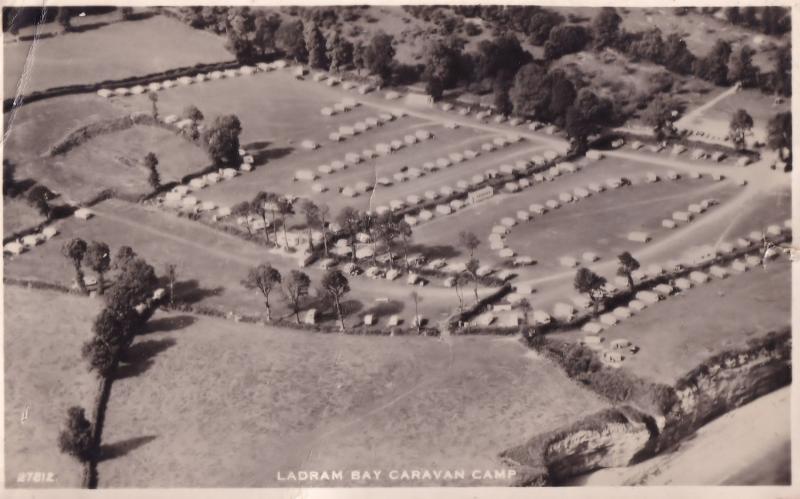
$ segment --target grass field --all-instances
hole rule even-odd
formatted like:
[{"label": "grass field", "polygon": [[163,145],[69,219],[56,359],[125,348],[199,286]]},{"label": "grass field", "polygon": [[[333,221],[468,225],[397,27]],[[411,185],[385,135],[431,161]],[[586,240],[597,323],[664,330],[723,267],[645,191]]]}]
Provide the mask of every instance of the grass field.
[{"label": "grass field", "polygon": [[[646,230],[655,238],[667,230],[660,227],[660,221],[674,211],[706,197],[715,197],[722,201],[733,192],[733,187],[703,179],[691,180],[685,178],[675,182],[663,181],[653,184],[641,184],[613,191],[607,191],[564,206],[512,228],[507,238],[507,245],[521,255],[529,255],[540,262],[535,266],[516,269],[522,278],[536,278],[560,270],[558,260],[561,256],[568,255],[578,258],[586,251],[593,251],[603,258],[612,258],[622,250],[633,250],[642,244],[627,241],[627,233],[636,230]],[[503,217],[515,217],[518,210],[527,210],[532,203],[544,204],[548,199],[558,199],[559,193],[586,186],[592,182],[603,183],[607,177],[625,176],[639,183],[646,172],[653,171],[663,175],[664,169],[631,161],[608,158],[588,165],[576,174],[564,175],[551,182],[542,183],[516,194],[496,194],[493,198],[450,216],[438,218],[415,229],[415,239],[433,244],[456,240],[460,231],[467,229],[475,233],[483,241],[476,254],[483,263],[501,264],[503,260],[490,247],[488,238],[493,226],[498,224]]]},{"label": "grass field", "polygon": [[24,163],[47,153],[51,146],[74,130],[82,126],[109,118],[119,117],[125,115],[103,98],[88,94],[54,98],[31,103],[4,114],[5,137],[4,152],[6,157],[22,167]]},{"label": "grass field", "polygon": [[[602,332],[607,344],[618,338],[626,338],[642,349],[636,354],[627,356],[623,366],[638,375],[659,382],[671,384],[680,376],[714,354],[742,345],[746,339],[756,337],[789,324],[791,315],[791,268],[786,256],[740,275],[732,275],[725,279],[714,279],[709,283],[674,296],[648,308],[629,319]],[[577,333],[558,333],[568,337],[579,337]]]},{"label": "grass field", "polygon": [[26,165],[26,170],[33,177],[63,194],[74,202],[90,199],[106,189],[111,188],[121,195],[141,195],[153,191],[148,182],[149,171],[142,161],[148,152],[154,152],[159,160],[158,169],[162,183],[179,180],[185,175],[202,170],[210,165],[210,160],[201,148],[170,131],[151,126],[136,126],[129,129],[99,136],[63,155],[37,159]]},{"label": "grass field", "polygon": [[[227,321],[160,312],[150,321],[150,332],[138,338],[113,387],[103,437],[109,456],[99,464],[101,487],[162,486],[289,486],[297,484],[277,482],[277,473],[307,469],[466,469],[468,480],[449,484],[507,485],[508,481],[470,481],[470,469],[504,469],[496,456],[504,448],[606,405],[596,397],[569,380],[551,362],[530,357],[526,348],[513,339],[453,337],[449,342],[417,337],[374,338],[321,334],[237,324]],[[57,452],[56,439],[65,408],[74,403],[91,404],[94,382],[77,353],[100,303],[85,298],[8,286],[6,290],[6,476],[11,482],[19,470],[55,469],[58,487],[78,485],[79,466]],[[44,320],[60,322],[41,326],[36,309],[46,302],[53,313]],[[60,366],[56,378],[42,377],[43,365]],[[383,482],[372,485],[419,485],[423,482]],[[29,419],[20,424],[20,413],[29,405]],[[185,466],[186,455],[193,456],[192,466]]]},{"label": "grass field", "polygon": [[[90,320],[99,310],[99,303],[91,300],[46,292],[38,292],[10,286],[4,288],[4,326],[5,398],[4,409],[5,431],[5,474],[6,486],[14,486],[18,473],[32,471],[54,472],[56,481],[51,487],[80,487],[81,467],[75,460],[58,452],[58,436],[69,406],[82,405],[90,416],[96,385],[95,375],[89,373],[80,355],[81,343],[91,335]],[[42,314],[43,306],[47,308],[48,314]]]},{"label": "grass field", "polygon": [[[36,42],[26,41],[4,44],[4,86],[6,95],[17,93],[27,94],[33,91],[71,84],[90,83],[147,74],[183,66],[224,61],[234,59],[225,49],[223,38],[192,28],[177,21],[161,16],[155,16],[144,20],[115,23],[84,31],[43,38]],[[53,31],[46,24],[44,30]]]},{"label": "grass field", "polygon": [[33,227],[41,223],[45,220],[38,212],[23,199],[3,197],[3,229],[4,235],[9,235],[26,228]]},{"label": "grass field", "polygon": [[[57,223],[62,235],[20,256],[5,258],[5,272],[8,277],[32,279],[71,285],[75,275],[71,265],[59,252],[67,236],[107,242],[113,254],[122,245],[130,246],[156,268],[159,275],[163,275],[166,263],[177,263],[179,284],[176,290],[190,304],[217,306],[237,313],[251,315],[265,313],[263,301],[258,292],[245,290],[240,283],[248,269],[268,261],[286,275],[292,269],[298,269],[295,259],[194,222],[133,204],[110,200],[94,207],[99,216],[85,222],[72,218]],[[385,312],[375,311],[377,298],[386,298],[397,305],[392,307],[408,324],[414,317],[414,307],[407,304],[411,291],[416,290],[421,295],[420,314],[434,323],[454,311],[457,306],[457,296],[453,290],[432,286],[423,288],[408,286],[402,278],[392,282],[362,277],[351,278],[351,292],[345,297],[351,312],[346,321],[351,326],[356,325],[358,315],[374,311],[382,325],[388,317]],[[274,317],[291,317],[286,300],[282,300],[279,291],[271,296]],[[319,267],[313,266],[304,270],[312,279],[314,295],[323,273]],[[322,320],[332,321],[335,317],[328,313]]]}]

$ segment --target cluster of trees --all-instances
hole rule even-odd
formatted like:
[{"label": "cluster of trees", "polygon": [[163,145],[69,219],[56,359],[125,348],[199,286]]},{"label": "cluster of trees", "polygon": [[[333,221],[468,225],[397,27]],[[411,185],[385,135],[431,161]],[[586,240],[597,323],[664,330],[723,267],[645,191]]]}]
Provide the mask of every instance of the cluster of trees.
[{"label": "cluster of trees", "polygon": [[495,26],[498,33],[507,30],[523,33],[533,45],[539,46],[543,45],[548,41],[551,31],[555,28],[565,23],[565,18],[558,12],[538,6],[503,5],[461,5],[452,7],[454,12],[468,18],[478,18]]},{"label": "cluster of trees", "polygon": [[[186,7],[178,10],[183,20],[198,29],[206,29],[227,36],[226,47],[241,61],[253,61],[278,53],[299,63],[306,63],[315,68],[334,71],[340,71],[354,67],[359,70],[365,69],[388,83],[397,69],[393,37],[378,31],[366,44],[360,41],[355,44],[342,34],[338,24],[338,8],[326,8],[302,9],[302,19],[283,21],[280,15],[275,13],[269,14],[263,10],[254,11],[247,7]],[[343,17],[350,19],[361,7],[344,8],[349,13]]]},{"label": "cluster of trees", "polygon": [[774,70],[763,74],[753,62],[754,51],[750,46],[744,45],[734,51],[730,43],[723,39],[717,39],[706,57],[697,57],[689,49],[679,34],[672,33],[665,37],[658,28],[640,32],[627,32],[621,28],[621,19],[614,8],[607,7],[601,10],[593,21],[591,30],[594,48],[599,49],[608,47],[616,49],[635,60],[642,60],[661,65],[674,72],[686,75],[691,74],[717,85],[728,85],[740,81],[744,87],[757,87],[783,95],[789,95],[791,91],[791,64],[790,49],[788,45],[778,48],[776,52]]},{"label": "cluster of trees", "polygon": [[[573,283],[573,285],[576,291],[589,296],[593,309],[593,314],[595,317],[599,314],[600,308],[608,296],[608,292],[606,289],[607,279],[584,267],[577,268]],[[633,272],[640,268],[640,262],[633,257],[630,252],[625,251],[618,256],[618,262],[617,275],[627,278],[630,291],[633,292],[635,283],[632,276]]]},{"label": "cluster of trees", "polygon": [[283,228],[284,239],[288,245],[289,241],[286,233],[287,229],[286,217],[295,213],[292,201],[279,194],[263,191],[259,191],[251,201],[244,201],[234,206],[232,210],[233,215],[244,217],[245,221],[245,226],[250,236],[254,235],[254,224],[250,221],[254,218],[261,219],[265,243],[279,248],[279,243],[277,230],[279,225]]},{"label": "cluster of trees", "polygon": [[[398,219],[389,213],[377,215],[361,211],[351,207],[344,207],[335,218],[337,223],[348,237],[351,251],[352,262],[356,262],[356,237],[358,233],[365,233],[373,243],[375,251],[378,242],[382,243],[389,256],[389,264],[393,268],[398,243],[403,254],[406,268],[408,271],[408,251],[412,236],[412,229],[404,220]],[[372,259],[374,264],[376,262],[377,252],[373,251]]]},{"label": "cluster of trees", "polygon": [[747,7],[729,7],[724,9],[724,13],[727,20],[733,24],[746,27],[770,35],[782,35],[791,31],[791,18],[790,9],[784,7],[774,6],[759,7],[749,6]]},{"label": "cluster of trees", "polygon": [[[147,322],[159,304],[153,297],[158,284],[158,279],[152,266],[128,248],[114,263],[118,270],[117,278],[104,297],[104,307],[94,320],[92,327],[92,337],[82,346],[82,355],[88,365],[89,370],[96,372],[100,379],[92,411],[92,420],[87,419],[85,408],[78,406],[69,407],[63,430],[59,433],[58,444],[61,452],[71,455],[84,465],[83,486],[87,488],[96,488],[98,484],[97,464],[101,458],[101,447],[102,433],[112,385],[118,368],[135,337],[143,331]],[[71,244],[75,248],[81,244]]]},{"label": "cluster of trees", "polygon": [[238,167],[242,159],[239,153],[240,146],[239,137],[242,131],[241,123],[239,119],[236,115],[225,115],[216,117],[207,130],[204,137],[208,155],[215,165],[220,166],[225,166]]},{"label": "cluster of trees", "polygon": [[157,156],[153,152],[149,152],[144,159],[144,164],[148,171],[148,182],[153,190],[157,190],[161,185],[161,180],[160,175],[158,171],[158,167],[159,163]]},{"label": "cluster of trees", "polygon": [[600,132],[606,127],[615,123],[618,118],[611,100],[598,96],[590,89],[585,87],[578,90],[562,69],[548,69],[535,62],[523,66],[516,75],[509,92],[512,105],[515,113],[522,116],[529,116],[551,122],[565,129],[572,142],[575,150],[580,153],[586,149],[589,137]]},{"label": "cluster of trees", "polygon": [[[304,272],[292,269],[287,277],[282,276],[279,270],[268,263],[263,263],[249,270],[246,278],[242,280],[242,285],[247,289],[259,291],[264,300],[268,321],[272,321],[272,311],[270,301],[270,296],[273,291],[279,290],[291,309],[297,323],[300,324],[300,312],[302,311],[312,283],[310,277]],[[320,292],[330,299],[334,307],[342,332],[346,329],[342,307],[342,299],[350,290],[348,279],[343,272],[337,269],[332,269],[325,273],[320,283]]]}]

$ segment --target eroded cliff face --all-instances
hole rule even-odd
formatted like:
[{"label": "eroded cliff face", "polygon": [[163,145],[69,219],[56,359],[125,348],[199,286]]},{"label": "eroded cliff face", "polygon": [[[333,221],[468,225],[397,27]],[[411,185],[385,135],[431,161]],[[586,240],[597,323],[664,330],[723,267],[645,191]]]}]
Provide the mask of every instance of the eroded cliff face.
[{"label": "eroded cliff face", "polygon": [[536,436],[523,445],[505,451],[500,455],[509,464],[518,469],[519,485],[554,485],[572,477],[602,468],[626,466],[645,459],[672,446],[712,419],[791,382],[791,335],[787,332],[754,346],[717,355],[684,376],[675,385],[677,401],[664,415],[649,415],[629,406],[609,409],[585,418],[565,428]]},{"label": "eroded cliff face", "polygon": [[775,349],[762,348],[726,355],[718,356],[718,362],[710,363],[706,368],[694,370],[682,379],[674,388],[678,401],[665,416],[666,424],[652,452],[658,452],[674,444],[706,423],[713,419],[791,382],[791,360],[789,342],[787,338],[786,345]]},{"label": "eroded cliff face", "polygon": [[557,482],[573,476],[577,470],[595,470],[600,468],[626,466],[646,445],[652,437],[651,431],[639,415],[623,423],[609,422],[596,429],[578,429],[550,442],[545,449],[545,459],[551,480]]}]

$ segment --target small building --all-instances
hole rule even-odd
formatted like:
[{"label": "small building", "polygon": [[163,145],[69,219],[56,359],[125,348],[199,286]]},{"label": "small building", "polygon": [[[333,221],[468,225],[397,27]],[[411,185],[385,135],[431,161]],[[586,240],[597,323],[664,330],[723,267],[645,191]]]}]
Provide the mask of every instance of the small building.
[{"label": "small building", "polygon": [[657,303],[660,299],[659,295],[653,292],[649,291],[640,291],[636,293],[636,299],[646,304],[653,304]]},{"label": "small building", "polygon": [[689,274],[689,279],[693,282],[697,284],[701,284],[706,283],[709,279],[708,275],[700,271],[694,271]]},{"label": "small building", "polygon": [[578,263],[576,259],[570,256],[563,256],[559,258],[559,264],[564,267],[571,268],[577,267]]},{"label": "small building", "polygon": [[647,233],[639,231],[633,231],[628,234],[627,239],[634,242],[646,243],[650,241],[651,237]]},{"label": "small building", "polygon": [[575,314],[575,308],[570,304],[562,302],[554,304],[553,315],[558,318],[565,321],[571,321]]},{"label": "small building", "polygon": [[601,323],[607,326],[612,326],[618,323],[618,317],[611,313],[605,313],[600,316],[599,319]]},{"label": "small building", "polygon": [[86,220],[90,219],[93,215],[93,214],[89,209],[85,208],[79,208],[73,213],[74,217],[82,220]]},{"label": "small building", "polygon": [[588,322],[580,329],[584,332],[591,335],[596,335],[603,331],[604,327],[602,324],[595,322]]},{"label": "small building", "polygon": [[312,308],[305,312],[303,322],[307,325],[316,325],[318,317],[318,313],[317,309]]},{"label": "small building", "polygon": [[727,277],[728,273],[727,269],[717,265],[712,265],[709,270],[709,273],[715,277],[723,279]]},{"label": "small building", "polygon": [[634,311],[638,312],[643,310],[647,307],[646,303],[639,300],[633,300],[628,303],[628,308]]}]

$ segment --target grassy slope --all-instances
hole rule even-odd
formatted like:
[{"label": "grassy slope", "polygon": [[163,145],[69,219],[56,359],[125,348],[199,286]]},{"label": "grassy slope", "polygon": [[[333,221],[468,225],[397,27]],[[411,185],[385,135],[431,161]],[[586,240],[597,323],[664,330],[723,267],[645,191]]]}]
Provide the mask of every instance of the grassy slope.
[{"label": "grassy slope", "polygon": [[[99,309],[99,303],[73,296],[26,290],[18,287],[8,287],[4,289],[5,416],[5,476],[8,484],[13,485],[18,473],[30,471],[54,472],[57,487],[76,487],[80,485],[80,467],[76,461],[58,452],[57,437],[69,406],[82,405],[90,413],[96,385],[95,377],[88,372],[80,354],[81,344],[90,333],[90,321]],[[29,418],[22,423],[22,415],[27,408]]]},{"label": "grassy slope", "polygon": [[[512,339],[454,338],[449,342],[415,337],[375,338],[317,334],[253,326],[218,320],[160,313],[151,322],[151,332],[137,339],[127,366],[114,386],[103,440],[114,457],[100,463],[101,486],[234,486],[275,485],[276,472],[303,469],[412,469],[501,468],[496,453],[523,438],[604,406],[596,397],[567,380],[551,363],[527,357],[525,348]],[[90,404],[94,385],[77,354],[98,304],[92,300],[55,293],[6,288],[6,395],[7,475],[12,478],[21,469],[56,469],[60,486],[75,486],[80,469],[56,450],[55,441],[64,408],[75,402]],[[37,311],[45,301],[52,312],[40,328]],[[29,420],[22,427],[18,422],[24,405],[31,405]]]},{"label": "grassy slope", "polygon": [[203,170],[211,163],[203,149],[171,132],[160,128],[147,126],[136,126],[130,129],[99,136],[63,155],[41,158],[27,165],[31,175],[45,185],[52,186],[73,201],[90,199],[106,188],[112,188],[121,195],[140,195],[152,191],[148,181],[149,171],[143,164],[143,158],[149,152],[154,152],[159,160],[159,172],[163,183],[178,180],[186,174]]},{"label": "grassy slope", "polygon": [[[224,49],[222,38],[194,29],[177,21],[161,16],[157,16],[140,21],[120,22],[83,32],[63,34],[54,37],[41,39],[35,43],[31,41],[11,43],[4,46],[5,69],[4,74],[4,87],[9,95],[15,92],[27,93],[63,85],[85,83],[136,76],[182,66],[223,61],[232,59],[231,54]],[[25,64],[30,66],[26,78],[21,80]]]}]

